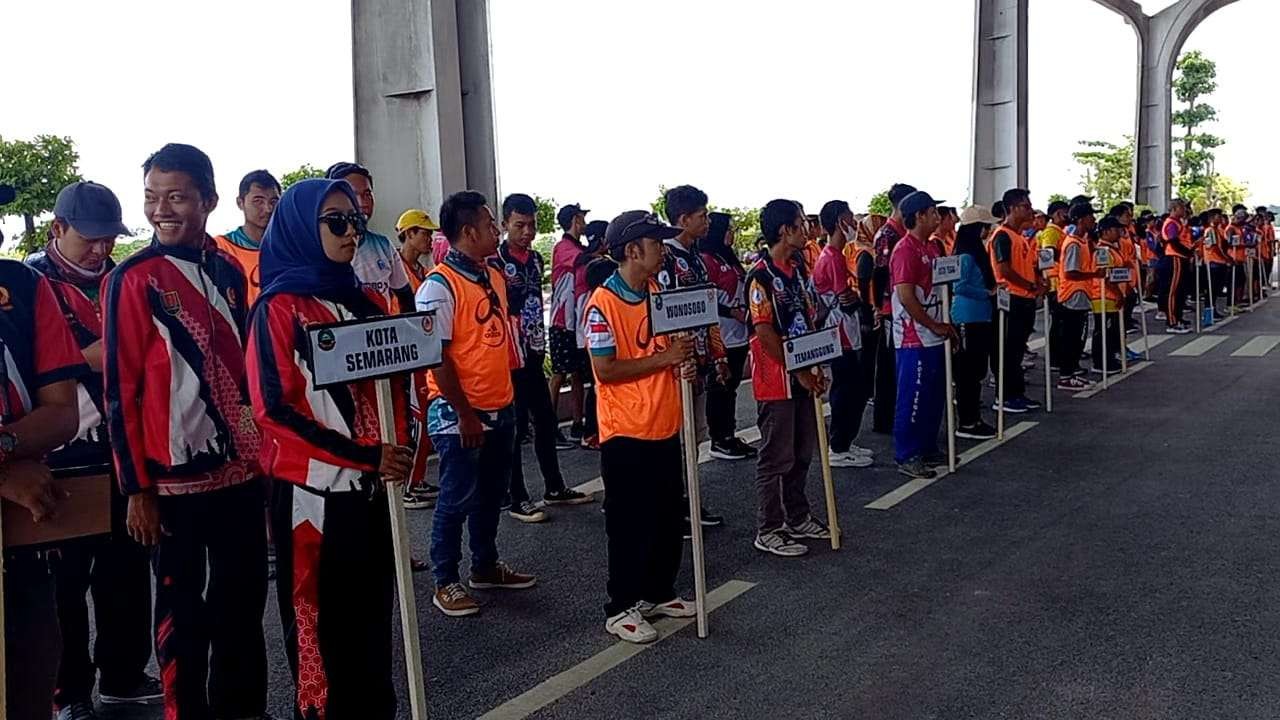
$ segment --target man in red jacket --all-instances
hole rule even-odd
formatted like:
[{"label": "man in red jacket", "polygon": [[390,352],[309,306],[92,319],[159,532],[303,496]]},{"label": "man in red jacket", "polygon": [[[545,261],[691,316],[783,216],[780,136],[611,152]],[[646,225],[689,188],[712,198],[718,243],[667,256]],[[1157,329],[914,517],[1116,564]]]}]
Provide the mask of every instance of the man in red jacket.
[{"label": "man in red jacket", "polygon": [[104,386],[111,445],[121,489],[128,497],[127,524],[131,537],[154,548],[156,644],[168,718],[260,718],[265,708],[266,670],[262,620],[266,596],[266,540],[262,512],[264,498],[258,463],[260,439],[249,404],[245,373],[246,279],[238,262],[218,249],[206,231],[206,221],[218,202],[209,157],[190,145],[168,144],[144,162],[145,211],[155,232],[152,244],[121,263],[104,281]]}]

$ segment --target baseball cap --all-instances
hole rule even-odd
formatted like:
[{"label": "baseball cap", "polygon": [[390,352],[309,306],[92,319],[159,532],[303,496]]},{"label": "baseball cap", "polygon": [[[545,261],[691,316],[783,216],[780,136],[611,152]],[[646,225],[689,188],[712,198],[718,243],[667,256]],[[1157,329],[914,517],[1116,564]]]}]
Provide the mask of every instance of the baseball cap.
[{"label": "baseball cap", "polygon": [[1072,205],[1069,211],[1069,217],[1072,222],[1078,221],[1079,219],[1089,215],[1098,215],[1102,211],[1093,207],[1090,203],[1086,202],[1084,203],[1077,203]]},{"label": "baseball cap", "polygon": [[1046,213],[1052,215],[1060,210],[1070,210],[1070,205],[1066,201],[1056,200],[1049,204]]},{"label": "baseball cap", "polygon": [[609,222],[605,234],[605,241],[610,251],[624,247],[629,243],[647,237],[664,240],[678,236],[682,230],[666,224],[654,213],[643,210],[635,210],[622,213]]},{"label": "baseball cap", "polygon": [[1105,217],[1098,223],[1097,228],[1098,232],[1101,232],[1109,230],[1120,230],[1124,229],[1124,225],[1114,216],[1109,215]]},{"label": "baseball cap", "polygon": [[586,252],[589,254],[597,254],[604,246],[607,230],[609,223],[602,220],[596,220],[587,224],[584,235],[587,241],[586,246]]},{"label": "baseball cap", "polygon": [[16,191],[12,186],[0,184],[0,205],[4,205],[13,201],[16,197]]},{"label": "baseball cap", "polygon": [[68,185],[59,192],[55,202],[54,213],[55,217],[66,220],[74,230],[85,237],[92,239],[126,235],[130,232],[123,223],[121,205],[114,193],[103,185],[94,182],[80,181]]},{"label": "baseball cap", "polygon": [[915,191],[903,198],[899,204],[898,207],[903,217],[910,217],[928,208],[937,206],[941,201],[935,201],[927,192],[921,191]]},{"label": "baseball cap", "polygon": [[991,212],[986,206],[978,205],[974,205],[963,209],[960,214],[959,219],[959,225],[963,226],[977,223],[993,225],[998,224],[999,220]]},{"label": "baseball cap", "polygon": [[560,208],[557,214],[557,222],[562,227],[569,225],[575,215],[580,214],[585,215],[591,211],[583,209],[577,203],[566,205]]},{"label": "baseball cap", "polygon": [[428,213],[420,209],[410,209],[403,212],[397,221],[395,228],[397,234],[402,233],[412,228],[419,228],[432,231],[439,230],[440,226],[436,222],[432,220]]}]

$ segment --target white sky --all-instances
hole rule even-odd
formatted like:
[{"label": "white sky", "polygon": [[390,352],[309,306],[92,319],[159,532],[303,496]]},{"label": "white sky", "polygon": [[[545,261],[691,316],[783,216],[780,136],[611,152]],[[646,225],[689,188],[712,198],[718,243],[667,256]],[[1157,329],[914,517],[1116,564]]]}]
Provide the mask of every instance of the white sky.
[{"label": "white sky", "polygon": [[[722,206],[754,206],[779,195],[801,200],[812,211],[836,196],[859,207],[894,180],[908,181],[956,204],[967,198],[970,147],[973,0],[789,0],[491,0],[501,188],[583,203],[597,218],[649,203],[659,184],[695,183]],[[5,28],[34,30],[5,33],[5,55],[37,70],[10,69],[0,130],[5,138],[47,133],[71,135],[78,143],[81,173],[118,191],[130,226],[142,228],[140,162],[167,141],[191,142],[211,154],[223,200],[210,225],[217,232],[239,224],[233,196],[240,176],[261,166],[280,174],[307,161],[321,167],[353,155],[349,0],[131,0],[127,3],[46,0],[4,3]],[[1070,155],[1080,138],[1117,140],[1133,130],[1136,41],[1122,19],[1089,0],[1031,0],[1031,188],[1038,203],[1053,192],[1074,193],[1080,175]],[[1271,169],[1273,91],[1265,90],[1273,80],[1269,31],[1280,23],[1280,2],[1242,0],[1207,19],[1191,38],[1186,49],[1201,49],[1218,62],[1220,89],[1211,99],[1223,122],[1214,130],[1231,141],[1218,151],[1220,171],[1249,182],[1255,203],[1280,200],[1280,180]],[[401,208],[381,207],[375,223],[390,224]],[[4,226],[7,235],[21,227],[12,218]],[[1148,9],[1169,5],[1168,0],[1148,0]]]}]

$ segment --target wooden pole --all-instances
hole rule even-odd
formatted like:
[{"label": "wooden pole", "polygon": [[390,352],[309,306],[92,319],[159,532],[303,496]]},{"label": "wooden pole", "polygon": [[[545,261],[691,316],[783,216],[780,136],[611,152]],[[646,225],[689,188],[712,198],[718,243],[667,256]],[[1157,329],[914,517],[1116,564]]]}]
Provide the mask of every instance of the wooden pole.
[{"label": "wooden pole", "polygon": [[[830,542],[832,550],[839,550],[841,546],[841,536],[832,473],[829,458],[829,446],[822,395],[814,394],[813,399],[816,418],[820,460],[824,486],[828,524],[830,535]],[[814,373],[821,373],[820,369],[814,367]]]},{"label": "wooden pole", "polygon": [[706,586],[704,549],[701,519],[700,484],[698,474],[696,427],[693,412],[693,388],[690,380],[682,372],[680,382],[683,417],[681,432],[689,500],[689,510],[697,619],[697,634],[699,638],[707,638]]},{"label": "wooden pole", "polygon": [[[403,501],[403,484],[398,482],[386,484],[396,573],[396,581],[400,612],[412,720],[424,720],[426,716],[426,703],[425,682],[409,548],[407,522]],[[381,438],[384,444],[396,445],[394,407],[391,396],[390,379],[382,378],[375,382]]]}]

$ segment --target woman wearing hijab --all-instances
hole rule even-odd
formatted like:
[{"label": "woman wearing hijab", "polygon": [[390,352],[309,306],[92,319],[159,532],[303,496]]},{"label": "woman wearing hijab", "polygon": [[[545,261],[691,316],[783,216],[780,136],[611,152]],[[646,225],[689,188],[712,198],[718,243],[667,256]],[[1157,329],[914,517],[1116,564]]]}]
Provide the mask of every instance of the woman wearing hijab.
[{"label": "woman wearing hijab", "polygon": [[960,224],[955,238],[953,254],[961,258],[960,277],[952,286],[953,298],[950,320],[959,328],[960,338],[955,369],[955,378],[958,424],[956,436],[967,439],[984,440],[996,437],[996,430],[981,419],[981,392],[993,346],[992,299],[997,283],[983,242],[997,220],[984,206],[975,206],[964,209],[960,216]]},{"label": "woman wearing hijab", "polygon": [[[350,264],[365,224],[350,186],[342,181],[313,179],[294,184],[283,194],[264,236],[261,253],[261,295],[254,308],[248,350],[248,373],[252,405],[263,435],[262,465],[272,480],[272,526],[278,549],[278,592],[282,621],[296,688],[296,717],[394,718],[396,703],[392,682],[392,603],[394,571],[385,481],[404,481],[413,462],[408,447],[382,444],[374,382],[363,381],[317,390],[311,384],[307,326],[382,315],[379,305],[363,293]],[[404,384],[394,383],[398,417],[404,417]],[[403,427],[397,427],[397,438],[406,437]]]},{"label": "woman wearing hijab", "polygon": [[708,272],[709,279],[717,288],[720,334],[725,347],[729,368],[729,377],[725,383],[709,382],[707,393],[707,418],[712,456],[721,459],[742,459],[756,456],[756,450],[736,436],[736,391],[741,382],[748,350],[749,330],[745,292],[746,272],[733,246],[732,217],[725,213],[713,212],[708,215],[709,230],[698,242],[698,248]]}]

